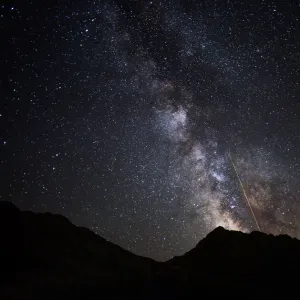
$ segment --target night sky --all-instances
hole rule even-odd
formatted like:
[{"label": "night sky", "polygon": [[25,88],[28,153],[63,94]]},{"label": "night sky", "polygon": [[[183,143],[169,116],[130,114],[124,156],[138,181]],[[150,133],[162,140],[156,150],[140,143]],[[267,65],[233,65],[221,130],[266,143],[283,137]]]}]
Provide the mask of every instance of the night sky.
[{"label": "night sky", "polygon": [[22,209],[63,214],[75,224],[87,227],[103,237],[135,253],[161,260],[165,260],[188,251],[217,226],[248,232],[258,229],[238,179],[238,175],[261,230],[273,234],[285,233],[300,238],[300,21],[300,1],[237,0],[197,1],[36,1],[8,1],[0,7],[1,35],[0,97],[0,199],[13,202]]}]

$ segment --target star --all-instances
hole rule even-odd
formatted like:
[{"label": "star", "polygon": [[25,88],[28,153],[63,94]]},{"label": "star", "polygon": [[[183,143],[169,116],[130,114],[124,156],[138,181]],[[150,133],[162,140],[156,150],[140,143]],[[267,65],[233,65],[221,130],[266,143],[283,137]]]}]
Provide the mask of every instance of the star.
[{"label": "star", "polygon": [[63,4],[58,1],[48,2],[41,6],[36,4],[1,6],[3,37],[1,52],[4,73],[0,107],[0,138],[2,143],[1,162],[5,175],[1,180],[1,199],[15,202],[21,209],[58,213],[67,217],[76,225],[88,227],[104,238],[140,255],[165,260],[188,251],[217,226],[247,232],[258,229],[254,217],[262,231],[275,234],[283,233],[300,238],[299,222],[300,123],[298,114],[299,69],[296,64],[300,39],[297,20],[294,16],[299,7],[292,0],[287,6],[268,0],[262,2],[259,7],[233,0],[222,6],[213,2],[185,1],[178,3],[163,1],[87,1],[73,1]]}]

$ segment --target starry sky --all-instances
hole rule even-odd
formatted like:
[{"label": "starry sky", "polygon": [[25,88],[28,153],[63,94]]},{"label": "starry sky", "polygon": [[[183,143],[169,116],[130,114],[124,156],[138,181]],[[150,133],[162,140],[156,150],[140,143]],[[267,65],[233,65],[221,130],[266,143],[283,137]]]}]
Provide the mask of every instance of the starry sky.
[{"label": "starry sky", "polygon": [[[137,254],[163,260],[182,254],[195,246],[205,235],[218,226],[248,232],[259,229],[272,234],[285,233],[300,238],[300,171],[300,79],[300,1],[243,0],[171,1],[107,1],[103,0],[71,1],[16,1],[5,1],[0,8],[1,57],[0,74],[0,199],[13,202],[22,209],[63,214],[75,224],[87,227],[103,237]],[[249,203],[258,222],[258,227],[250,210]]]}]

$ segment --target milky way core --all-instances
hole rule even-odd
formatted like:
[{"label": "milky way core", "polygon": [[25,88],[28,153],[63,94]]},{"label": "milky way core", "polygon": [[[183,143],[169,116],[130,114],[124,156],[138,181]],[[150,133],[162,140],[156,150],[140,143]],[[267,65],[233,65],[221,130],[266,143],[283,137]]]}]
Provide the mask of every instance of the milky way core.
[{"label": "milky way core", "polygon": [[74,224],[87,227],[103,237],[135,253],[161,260],[165,260],[188,251],[217,226],[248,232],[255,230],[276,234],[285,233],[300,238],[299,166],[300,162],[299,79],[299,7],[296,1],[194,1],[67,1],[15,1],[13,6],[5,4],[0,7],[2,44],[1,50],[0,153],[0,199],[15,202],[20,208],[43,212],[47,211],[61,214],[69,218]]}]

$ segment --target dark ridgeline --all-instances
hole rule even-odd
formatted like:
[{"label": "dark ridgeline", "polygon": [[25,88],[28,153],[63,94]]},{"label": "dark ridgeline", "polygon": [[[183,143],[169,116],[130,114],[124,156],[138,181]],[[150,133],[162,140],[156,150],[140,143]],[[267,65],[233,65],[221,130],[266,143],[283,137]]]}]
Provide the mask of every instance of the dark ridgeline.
[{"label": "dark ridgeline", "polygon": [[10,202],[0,202],[1,264],[1,276],[0,299],[143,299],[168,299],[194,297],[206,298],[214,295],[247,298],[276,295],[282,290],[287,298],[289,292],[298,292],[298,274],[300,270],[300,241],[285,235],[275,237],[267,234],[256,232],[249,234],[225,230],[221,226],[214,230],[193,249],[184,255],[162,263],[135,255],[107,241],[85,228],[75,226],[64,217],[47,213],[43,214],[21,211]]},{"label": "dark ridgeline", "polygon": [[126,294],[126,290],[134,290],[138,293],[137,286],[142,290],[148,287],[151,274],[151,268],[156,264],[153,260],[135,255],[117,246],[98,236],[86,228],[75,226],[63,216],[48,213],[40,214],[20,210],[12,204],[7,202],[0,202],[1,258],[1,272],[3,276],[0,291],[7,294],[2,298],[0,293],[0,300],[11,295],[11,299],[86,299],[97,294],[100,300],[106,292],[112,295],[116,293],[116,288],[122,294]]}]

